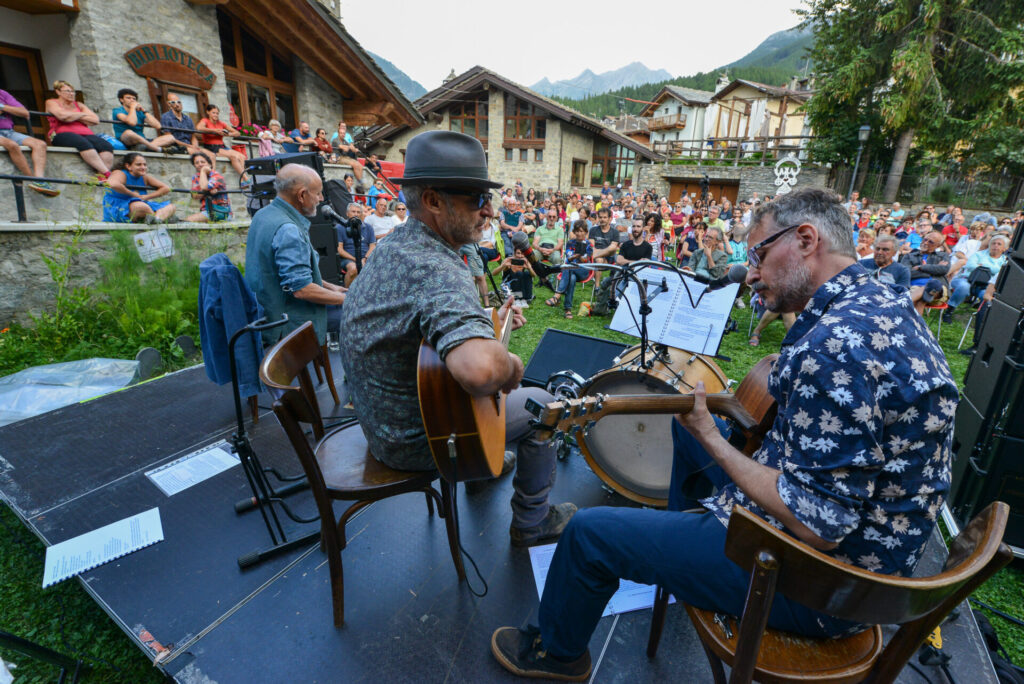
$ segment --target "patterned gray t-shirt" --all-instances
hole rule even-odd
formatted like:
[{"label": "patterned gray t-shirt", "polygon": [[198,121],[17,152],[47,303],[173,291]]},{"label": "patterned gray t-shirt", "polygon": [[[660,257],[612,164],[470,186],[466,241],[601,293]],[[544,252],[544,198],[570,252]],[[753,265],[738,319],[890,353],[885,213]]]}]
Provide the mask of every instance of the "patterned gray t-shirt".
[{"label": "patterned gray t-shirt", "polygon": [[417,396],[416,374],[419,344],[425,338],[445,360],[448,352],[470,338],[494,338],[494,329],[490,318],[481,307],[469,270],[458,253],[418,219],[410,218],[380,243],[349,290],[342,309],[340,339],[342,361],[355,410],[372,454],[390,467],[409,470],[426,470],[434,468],[427,442]]}]

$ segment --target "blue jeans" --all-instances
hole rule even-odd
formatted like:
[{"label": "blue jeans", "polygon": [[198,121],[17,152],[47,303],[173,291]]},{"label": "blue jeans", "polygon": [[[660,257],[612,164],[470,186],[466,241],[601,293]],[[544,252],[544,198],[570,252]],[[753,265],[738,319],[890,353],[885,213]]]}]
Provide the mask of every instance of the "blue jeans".
[{"label": "blue jeans", "polygon": [[[954,309],[962,303],[971,293],[972,288],[967,278],[961,277],[955,277],[951,283],[950,294],[948,300],[948,306],[950,311]],[[975,296],[980,296],[984,291],[987,286],[987,283],[974,288],[974,292]]]},{"label": "blue jeans", "polygon": [[[699,608],[740,616],[750,579],[749,574],[725,557],[724,548],[727,528],[714,515],[629,508],[600,507],[577,512],[560,538],[549,570],[539,610],[539,623],[544,647],[557,658],[576,658],[584,652],[607,602],[618,588],[620,578],[647,584],[660,584],[681,601]],[[695,476],[723,486],[730,479],[687,431],[673,421],[674,458],[669,507],[684,505],[688,498],[681,486]],[[852,624],[813,611],[781,595],[775,596],[768,623],[772,628],[814,637],[832,636],[847,630]],[[716,421],[725,435],[724,422]]]},{"label": "blue jeans", "polygon": [[577,281],[585,279],[590,274],[590,270],[580,267],[573,267],[573,268],[562,271],[562,275],[556,286],[556,292],[564,294],[563,306],[566,311],[571,311],[574,292]]}]

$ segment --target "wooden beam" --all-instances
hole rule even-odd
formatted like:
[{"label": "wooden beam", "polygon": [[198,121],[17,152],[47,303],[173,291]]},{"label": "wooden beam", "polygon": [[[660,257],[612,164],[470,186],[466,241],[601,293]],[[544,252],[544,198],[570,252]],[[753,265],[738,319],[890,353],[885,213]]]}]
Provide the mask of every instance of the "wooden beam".
[{"label": "wooden beam", "polygon": [[352,101],[344,103],[342,115],[347,124],[361,126],[371,126],[385,121],[394,114],[394,105],[390,102],[368,101]]},{"label": "wooden beam", "polygon": [[190,4],[197,5],[222,5],[227,4],[228,0],[187,0]]}]

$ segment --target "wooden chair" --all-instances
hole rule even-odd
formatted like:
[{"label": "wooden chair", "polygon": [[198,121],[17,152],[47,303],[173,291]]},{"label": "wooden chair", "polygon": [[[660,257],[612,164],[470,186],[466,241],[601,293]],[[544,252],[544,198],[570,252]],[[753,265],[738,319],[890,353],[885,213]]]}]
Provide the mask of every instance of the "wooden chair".
[{"label": "wooden chair", "polygon": [[[275,398],[273,408],[302,465],[314,496],[321,522],[321,544],[328,557],[335,627],[344,623],[343,572],[341,554],[346,545],[345,525],[353,514],[371,503],[394,495],[422,491],[426,496],[429,515],[433,515],[433,502],[437,502],[441,517],[445,520],[450,550],[460,582],[466,578],[459,547],[454,512],[455,487],[441,479],[441,494],[431,485],[439,477],[436,471],[396,471],[378,461],[368,450],[364,436],[358,425],[349,424],[325,434],[322,420],[307,365],[323,354],[311,324],[307,322],[284,338],[268,351],[260,367],[260,378]],[[336,522],[332,505],[333,500],[353,501]],[[311,447],[301,424],[310,424],[317,443]]]},{"label": "wooden chair", "polygon": [[[709,659],[716,684],[725,684],[723,661],[732,668],[729,683],[757,681],[775,683],[827,682],[831,684],[867,681],[875,684],[892,682],[928,636],[954,608],[1013,557],[1009,548],[1002,541],[1010,507],[995,501],[973,519],[952,543],[943,572],[930,577],[906,578],[877,574],[837,561],[773,527],[744,508],[735,507],[730,518],[725,550],[727,557],[752,573],[742,619],[735,634],[727,637],[715,620],[715,612],[685,606]],[[765,628],[776,590],[815,610],[873,627],[852,636],[839,639],[812,639]],[[649,658],[656,654],[668,595],[659,588],[647,651]],[[880,624],[901,625],[884,649]]]}]

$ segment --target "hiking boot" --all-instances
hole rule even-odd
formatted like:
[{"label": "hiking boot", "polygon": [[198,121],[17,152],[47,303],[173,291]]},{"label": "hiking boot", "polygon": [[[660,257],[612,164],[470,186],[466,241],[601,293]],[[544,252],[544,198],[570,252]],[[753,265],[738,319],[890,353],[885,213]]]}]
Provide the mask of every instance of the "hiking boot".
[{"label": "hiking boot", "polygon": [[43,181],[30,181],[25,184],[29,189],[48,197],[54,197],[59,195],[60,191],[53,187],[49,182]]},{"label": "hiking boot", "polygon": [[953,322],[952,312],[948,309],[942,312],[942,319],[943,323],[950,324]]},{"label": "hiking boot", "polygon": [[492,653],[501,665],[518,676],[566,681],[585,681],[591,674],[591,658],[588,650],[574,660],[566,661],[551,656],[542,648],[541,637],[538,628],[531,625],[525,630],[512,627],[500,627],[492,634],[491,647]]},{"label": "hiking boot", "polygon": [[566,502],[561,504],[550,506],[548,514],[542,522],[532,527],[525,528],[509,527],[512,546],[527,547],[554,540],[559,537],[573,515],[577,511],[577,507],[572,503]]}]

